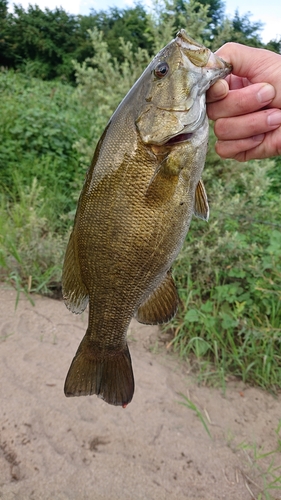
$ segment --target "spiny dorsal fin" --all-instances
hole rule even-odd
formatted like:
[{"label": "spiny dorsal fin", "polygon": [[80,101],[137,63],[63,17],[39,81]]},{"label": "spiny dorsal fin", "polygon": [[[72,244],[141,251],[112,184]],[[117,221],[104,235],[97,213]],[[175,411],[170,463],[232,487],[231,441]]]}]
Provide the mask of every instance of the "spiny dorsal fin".
[{"label": "spiny dorsal fin", "polygon": [[84,284],[83,284],[80,272],[80,268],[78,258],[76,255],[74,237],[72,232],[69,240],[65,256],[63,268],[62,281],[62,286],[63,298],[68,309],[69,309],[74,313],[79,314],[83,312],[87,305],[89,299],[87,290]]},{"label": "spiny dorsal fin", "polygon": [[175,315],[178,305],[179,300],[177,290],[170,270],[166,275],[164,279],[139,308],[135,316],[140,323],[149,324],[161,324],[167,322]]},{"label": "spiny dorsal fin", "polygon": [[206,221],[208,221],[209,217],[209,208],[207,196],[205,188],[203,183],[201,179],[200,179],[196,188],[195,195],[194,211],[194,215]]}]

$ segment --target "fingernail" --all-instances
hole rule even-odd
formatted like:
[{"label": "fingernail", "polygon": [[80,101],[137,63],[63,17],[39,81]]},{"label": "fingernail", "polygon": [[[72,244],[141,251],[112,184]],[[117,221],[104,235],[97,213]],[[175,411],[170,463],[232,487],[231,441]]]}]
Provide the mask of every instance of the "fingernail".
[{"label": "fingernail", "polygon": [[277,110],[268,115],[267,120],[268,125],[273,126],[277,125],[281,125],[281,110]]},{"label": "fingernail", "polygon": [[275,96],[275,89],[272,85],[268,84],[265,84],[259,91],[257,95],[257,98],[260,103],[264,103],[272,100]]}]

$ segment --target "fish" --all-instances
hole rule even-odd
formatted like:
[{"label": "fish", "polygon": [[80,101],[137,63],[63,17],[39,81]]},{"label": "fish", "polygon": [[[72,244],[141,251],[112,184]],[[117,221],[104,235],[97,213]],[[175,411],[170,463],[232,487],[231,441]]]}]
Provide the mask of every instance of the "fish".
[{"label": "fish", "polygon": [[161,324],[167,322],[175,315],[179,301],[171,267],[182,246],[190,225],[193,214],[205,220],[210,216],[206,192],[201,177],[205,161],[208,139],[208,120],[206,114],[206,91],[211,85],[231,72],[231,66],[192,38],[181,28],[173,40],[156,55],[112,115],[98,143],[80,195],[73,227],[65,254],[62,277],[63,298],[68,309],[74,313],[81,313],[89,303],[88,327],[70,366],[65,382],[64,391],[66,396],[96,395],[109,404],[126,407],[132,400],[134,392],[134,378],[131,359],[126,339],[129,325],[133,317],[143,324]]}]

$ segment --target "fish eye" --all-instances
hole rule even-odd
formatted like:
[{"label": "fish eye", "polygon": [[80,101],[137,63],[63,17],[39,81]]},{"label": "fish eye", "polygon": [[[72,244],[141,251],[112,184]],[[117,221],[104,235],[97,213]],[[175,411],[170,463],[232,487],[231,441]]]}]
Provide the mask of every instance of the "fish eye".
[{"label": "fish eye", "polygon": [[155,76],[159,79],[163,78],[168,73],[169,69],[169,68],[168,64],[164,61],[161,61],[156,67],[154,71]]}]

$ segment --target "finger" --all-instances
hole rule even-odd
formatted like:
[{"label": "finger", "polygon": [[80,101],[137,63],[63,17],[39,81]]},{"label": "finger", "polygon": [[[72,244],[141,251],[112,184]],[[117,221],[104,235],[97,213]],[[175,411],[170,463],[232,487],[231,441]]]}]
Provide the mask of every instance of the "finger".
[{"label": "finger", "polygon": [[231,90],[223,100],[213,103],[208,104],[207,110],[209,118],[213,120],[226,117],[243,115],[251,113],[271,103],[275,96],[275,89],[272,85],[265,83],[257,83],[238,90]]},{"label": "finger", "polygon": [[215,122],[214,131],[219,140],[234,140],[243,139],[254,136],[274,130],[281,125],[281,110],[273,109],[269,109],[265,110],[259,111],[245,115],[239,116],[232,118],[220,118]]},{"label": "finger", "polygon": [[[252,159],[272,158],[272,157],[281,155],[281,127],[279,127],[273,131],[266,134],[262,142],[253,149],[248,150],[245,155],[246,161]],[[240,161],[242,160],[237,160]]]},{"label": "finger", "polygon": [[232,158],[242,162],[254,159],[270,158],[272,157],[281,155],[281,127],[273,131],[266,134],[262,134],[249,138],[236,141],[218,141],[215,146],[216,152],[223,158]]},{"label": "finger", "polygon": [[232,74],[229,75],[227,80],[230,90],[235,90],[243,88],[248,86],[251,85],[251,82],[246,78],[238,76],[232,73]]},{"label": "finger", "polygon": [[[233,68],[232,73],[237,76],[247,80],[252,83],[260,83],[265,81],[269,82],[277,88],[278,90],[280,81],[280,64],[281,58],[280,54],[264,49],[258,49],[235,43],[227,43],[215,53],[231,64]],[[272,105],[275,107],[281,107],[280,105],[281,101],[279,92],[278,91]]]},{"label": "finger", "polygon": [[246,152],[254,149],[261,144],[265,137],[265,134],[259,134],[261,135],[250,137],[245,139],[226,141],[218,141],[215,145],[215,149],[218,155],[225,159],[236,159],[239,161],[246,161]]},{"label": "finger", "polygon": [[[268,51],[261,49],[257,52],[256,48],[246,46],[236,43],[230,42],[223,45],[215,54],[222,58],[227,62],[231,63],[233,68],[233,74],[242,77],[247,77],[250,81],[254,81],[257,71],[257,65],[261,66],[260,65],[261,60],[263,57],[263,52],[268,55]],[[259,75],[263,69],[260,68],[259,67]]]},{"label": "finger", "polygon": [[209,90],[207,91],[206,100],[208,102],[214,102],[222,99],[228,95],[229,89],[228,83],[224,80],[223,79],[219,79],[215,84],[211,86]]},{"label": "finger", "polygon": [[236,90],[251,85],[251,84],[247,78],[242,78],[232,74],[223,79],[218,80],[214,85],[213,84],[207,92],[207,96],[206,101],[208,103],[215,102],[222,99],[227,96],[229,90]]}]

